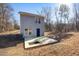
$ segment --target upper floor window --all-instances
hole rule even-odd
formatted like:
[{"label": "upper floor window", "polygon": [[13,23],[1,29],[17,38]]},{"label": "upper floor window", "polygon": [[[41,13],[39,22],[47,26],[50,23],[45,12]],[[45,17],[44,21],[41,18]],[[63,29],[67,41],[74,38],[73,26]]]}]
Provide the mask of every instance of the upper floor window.
[{"label": "upper floor window", "polygon": [[38,22],[40,25],[41,21],[41,20],[40,17]]},{"label": "upper floor window", "polygon": [[36,23],[40,24],[41,23],[41,19],[40,18],[36,18]]}]

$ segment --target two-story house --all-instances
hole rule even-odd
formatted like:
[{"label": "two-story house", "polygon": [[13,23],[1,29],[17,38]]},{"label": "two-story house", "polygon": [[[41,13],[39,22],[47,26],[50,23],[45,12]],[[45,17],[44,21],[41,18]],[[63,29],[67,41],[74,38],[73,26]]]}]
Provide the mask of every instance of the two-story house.
[{"label": "two-story house", "polygon": [[37,37],[45,35],[44,34],[44,17],[43,16],[30,13],[24,12],[19,12],[20,14],[20,29],[21,35],[22,33],[24,37]]}]

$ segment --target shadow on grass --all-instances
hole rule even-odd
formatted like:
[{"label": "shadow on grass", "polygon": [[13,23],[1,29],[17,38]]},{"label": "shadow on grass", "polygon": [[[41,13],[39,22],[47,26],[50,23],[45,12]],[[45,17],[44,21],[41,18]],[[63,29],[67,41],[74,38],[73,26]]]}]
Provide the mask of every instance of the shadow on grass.
[{"label": "shadow on grass", "polygon": [[49,36],[49,38],[55,39],[58,40],[59,43],[62,39],[67,39],[71,37],[72,35],[73,37],[73,34],[67,33],[59,33],[55,34],[53,36]]},{"label": "shadow on grass", "polygon": [[8,35],[0,35],[0,48],[5,48],[15,46],[18,44],[23,42],[24,40],[21,34],[10,34]]},{"label": "shadow on grass", "polygon": [[64,34],[63,36],[62,34],[62,39],[68,39],[74,35],[72,34]]}]

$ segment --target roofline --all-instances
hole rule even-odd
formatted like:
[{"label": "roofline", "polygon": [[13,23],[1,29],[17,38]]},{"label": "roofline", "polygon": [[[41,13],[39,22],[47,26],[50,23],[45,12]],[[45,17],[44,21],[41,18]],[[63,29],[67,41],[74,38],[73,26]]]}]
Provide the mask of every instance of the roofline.
[{"label": "roofline", "polygon": [[20,15],[25,15],[34,16],[43,17],[44,19],[44,16],[31,13],[25,12],[19,12]]}]

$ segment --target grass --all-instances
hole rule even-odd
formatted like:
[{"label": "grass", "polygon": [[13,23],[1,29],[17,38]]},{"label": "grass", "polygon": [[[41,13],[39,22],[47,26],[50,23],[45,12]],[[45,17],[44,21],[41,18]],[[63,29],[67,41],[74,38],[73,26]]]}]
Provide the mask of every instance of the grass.
[{"label": "grass", "polygon": [[[63,38],[60,42],[55,44],[51,44],[39,47],[28,49],[24,49],[22,40],[21,42],[16,44],[16,45],[8,47],[2,48],[0,50],[0,55],[11,55],[9,56],[18,55],[22,55],[20,56],[24,55],[23,56],[29,55],[32,56],[30,55],[34,56],[38,56],[36,55],[41,56],[39,55],[48,56],[73,56],[78,55],[79,57],[79,32],[71,32],[67,34],[73,34],[70,36],[68,35],[68,37]],[[17,39],[17,41],[18,41],[18,40]],[[14,44],[14,41],[13,42]]]}]

